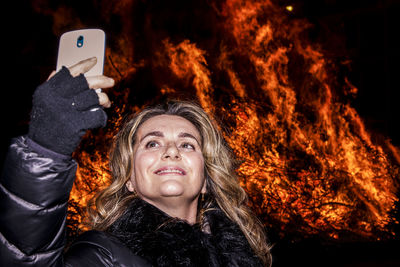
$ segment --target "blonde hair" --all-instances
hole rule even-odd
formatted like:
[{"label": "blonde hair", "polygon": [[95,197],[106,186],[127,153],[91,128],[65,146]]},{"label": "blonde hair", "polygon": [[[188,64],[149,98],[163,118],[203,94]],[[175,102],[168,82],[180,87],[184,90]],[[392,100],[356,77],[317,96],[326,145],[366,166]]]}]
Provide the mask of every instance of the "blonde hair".
[{"label": "blonde hair", "polygon": [[263,226],[247,205],[247,195],[240,185],[235,173],[233,156],[215,123],[201,107],[191,102],[181,101],[170,101],[165,104],[147,108],[130,118],[116,135],[110,155],[110,169],[112,173],[112,184],[98,193],[96,197],[88,202],[89,224],[94,229],[105,230],[123,214],[131,201],[136,195],[126,189],[126,183],[130,178],[133,168],[134,145],[136,141],[136,133],[143,122],[157,115],[174,115],[182,117],[191,122],[197,129],[201,135],[202,152],[204,157],[208,199],[216,202],[223,212],[234,222],[238,225],[246,237],[255,254],[267,265],[271,265],[271,257]]}]

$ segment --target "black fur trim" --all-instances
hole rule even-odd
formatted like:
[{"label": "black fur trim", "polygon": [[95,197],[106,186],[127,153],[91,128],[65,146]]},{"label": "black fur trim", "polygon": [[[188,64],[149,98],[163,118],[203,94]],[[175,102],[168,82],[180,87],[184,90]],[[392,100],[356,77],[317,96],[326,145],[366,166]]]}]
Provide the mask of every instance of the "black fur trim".
[{"label": "black fur trim", "polygon": [[259,258],[255,256],[248,243],[245,237],[238,226],[226,217],[224,213],[217,207],[205,213],[210,226],[211,234],[207,234],[202,232],[198,224],[190,225],[185,221],[171,217],[157,208],[146,202],[140,199],[135,199],[127,210],[107,231],[119,239],[136,254],[146,259],[155,266],[227,266],[262,266]]}]

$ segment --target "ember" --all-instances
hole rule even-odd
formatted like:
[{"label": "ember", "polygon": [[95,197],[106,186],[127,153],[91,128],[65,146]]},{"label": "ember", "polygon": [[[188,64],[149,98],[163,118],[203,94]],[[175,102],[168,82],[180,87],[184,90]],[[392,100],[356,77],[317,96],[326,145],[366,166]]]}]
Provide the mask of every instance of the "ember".
[{"label": "ember", "polygon": [[[211,4],[199,3],[196,10],[185,11],[185,5],[162,1],[148,7],[139,1],[127,0],[123,1],[104,1],[97,5],[108,36],[106,74],[118,78],[119,84],[110,94],[114,102],[107,128],[89,133],[75,155],[80,165],[70,201],[70,227],[80,224],[86,201],[98,190],[108,184],[110,179],[107,164],[107,150],[113,136],[120,126],[124,115],[135,111],[146,104],[168,98],[196,98],[207,111],[215,113],[226,126],[225,137],[241,163],[238,167],[242,185],[250,195],[251,203],[267,227],[278,229],[280,235],[297,233],[306,236],[317,234],[332,239],[356,238],[374,240],[393,237],[391,225],[398,223],[392,214],[397,201],[400,156],[399,149],[388,140],[383,145],[374,142],[359,115],[345,98],[356,94],[357,88],[346,78],[340,79],[335,76],[335,65],[316,44],[311,43],[305,33],[310,26],[308,22],[288,16],[293,6],[280,7],[268,0],[261,1],[225,0]],[[74,18],[73,10],[60,7],[51,13],[54,18],[54,30],[57,35],[67,29],[90,26],[81,21],[70,21],[66,18]],[[47,11],[37,6],[41,13]]]}]

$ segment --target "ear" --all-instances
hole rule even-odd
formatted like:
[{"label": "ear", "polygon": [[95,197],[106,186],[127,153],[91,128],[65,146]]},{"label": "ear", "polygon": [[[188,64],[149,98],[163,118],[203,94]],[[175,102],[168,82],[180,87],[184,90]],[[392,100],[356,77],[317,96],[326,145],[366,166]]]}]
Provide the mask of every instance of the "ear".
[{"label": "ear", "polygon": [[126,182],[126,186],[128,190],[128,191],[133,192],[134,192],[135,188],[134,190],[133,184],[131,180],[129,180]]}]

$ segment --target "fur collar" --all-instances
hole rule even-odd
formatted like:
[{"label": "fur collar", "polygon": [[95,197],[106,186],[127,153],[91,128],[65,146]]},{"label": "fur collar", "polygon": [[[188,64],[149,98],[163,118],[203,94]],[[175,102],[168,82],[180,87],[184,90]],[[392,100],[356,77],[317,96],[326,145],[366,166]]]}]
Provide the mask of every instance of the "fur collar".
[{"label": "fur collar", "polygon": [[185,221],[171,217],[154,206],[138,198],[132,201],[131,205],[127,210],[107,231],[119,239],[136,254],[146,259],[155,266],[262,266],[261,262],[253,253],[245,237],[238,226],[228,219],[222,211],[217,207],[205,213],[210,226],[211,234],[202,233],[198,224],[190,225]]}]

